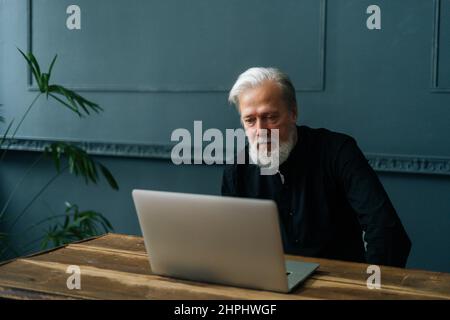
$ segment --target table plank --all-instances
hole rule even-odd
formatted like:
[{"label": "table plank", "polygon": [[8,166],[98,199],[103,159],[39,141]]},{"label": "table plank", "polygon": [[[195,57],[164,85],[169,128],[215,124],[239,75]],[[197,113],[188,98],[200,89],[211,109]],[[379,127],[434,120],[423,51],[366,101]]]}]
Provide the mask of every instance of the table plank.
[{"label": "table plank", "polygon": [[[382,277],[382,287],[386,289],[412,292],[417,294],[428,295],[438,298],[450,298],[450,274],[444,273],[410,269],[397,268],[385,266],[380,266]],[[315,279],[346,283],[360,285],[367,289],[366,283],[368,276],[366,272],[368,264],[358,263],[354,263],[343,261],[315,258],[286,255],[286,259],[311,262],[316,262],[320,264],[318,271],[311,277]],[[124,236],[117,234],[110,234],[107,236],[91,240],[79,245],[88,246],[94,248],[107,248],[113,250],[119,250],[146,255],[143,237],[128,236]],[[123,237],[124,241],[120,241]]]},{"label": "table plank", "polygon": [[[292,294],[282,294],[265,291],[245,289],[162,277],[152,274],[142,237],[113,234],[109,234],[97,238],[69,245],[59,249],[19,259],[0,266],[0,297],[36,299],[40,298],[53,299],[69,298],[82,299],[450,299],[450,274],[386,267],[382,267],[382,289],[368,289],[366,285],[366,264],[352,263],[322,259],[286,256],[295,260],[319,262],[321,265],[317,272]],[[66,270],[69,265],[78,265],[81,270],[81,290],[69,290],[66,286],[67,275]]]}]

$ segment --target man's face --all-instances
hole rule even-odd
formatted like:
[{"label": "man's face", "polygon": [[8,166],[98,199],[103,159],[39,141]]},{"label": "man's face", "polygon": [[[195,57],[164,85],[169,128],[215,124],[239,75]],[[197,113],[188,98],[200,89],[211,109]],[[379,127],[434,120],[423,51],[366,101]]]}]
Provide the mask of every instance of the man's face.
[{"label": "man's face", "polygon": [[296,107],[292,111],[288,106],[286,102],[283,98],[283,92],[279,85],[272,81],[265,81],[262,85],[246,90],[238,96],[241,121],[248,137],[250,143],[253,144],[257,141],[259,137],[263,137],[261,129],[267,129],[266,135],[269,141],[267,147],[267,151],[271,151],[270,144],[270,129],[279,129],[279,143],[282,144],[287,141],[291,132],[295,127],[297,116]]}]

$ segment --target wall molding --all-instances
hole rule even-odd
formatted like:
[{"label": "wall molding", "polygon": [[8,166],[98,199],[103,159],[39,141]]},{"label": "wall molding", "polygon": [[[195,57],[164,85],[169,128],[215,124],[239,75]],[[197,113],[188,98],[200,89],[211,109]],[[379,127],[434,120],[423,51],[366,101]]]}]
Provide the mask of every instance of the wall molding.
[{"label": "wall molding", "polygon": [[432,41],[431,56],[431,85],[430,91],[436,93],[450,93],[450,87],[440,87],[438,82],[439,68],[439,41],[440,30],[441,8],[441,0],[434,0],[433,4],[434,8],[433,31]]},{"label": "wall molding", "polygon": [[[87,92],[116,92],[139,93],[188,93],[227,92],[232,88],[221,86],[181,86],[177,85],[173,86],[157,86],[135,85],[110,85],[106,84],[90,85],[73,85],[63,83],[62,85],[74,91]],[[296,87],[296,92],[319,92],[324,91],[325,85],[326,46],[326,21],[327,17],[326,13],[328,0],[319,0],[319,19],[320,23],[319,30],[319,46],[318,50],[319,64],[319,72],[318,70],[319,83],[317,86],[305,87]],[[33,0],[28,0],[27,5],[27,48],[30,53],[33,49],[33,14],[32,10],[33,4]],[[38,87],[33,82],[31,71],[27,65],[28,73],[27,82],[28,91],[39,91]]]},{"label": "wall molding", "polygon": [[41,152],[49,145],[54,142],[68,142],[82,148],[88,153],[92,155],[123,157],[132,157],[154,159],[170,160],[172,145],[166,144],[147,144],[125,143],[96,142],[71,140],[63,139],[48,139],[26,138],[15,138],[13,139],[7,139],[3,146],[0,149],[4,149],[9,145],[9,150]]},{"label": "wall molding", "polygon": [[380,172],[408,173],[409,174],[433,174],[450,176],[450,158],[437,157],[433,156],[415,155],[406,155],[384,154],[366,153],[365,155],[374,170]]},{"label": "wall molding", "polygon": [[[168,144],[147,144],[125,143],[117,143],[90,141],[70,141],[59,139],[13,138],[15,139],[8,139],[3,148],[10,144],[9,150],[24,151],[42,152],[44,148],[53,142],[64,141],[74,144],[82,148],[92,155],[134,158],[140,158],[170,161],[171,155],[172,145]],[[373,169],[378,172],[389,172],[409,174],[426,174],[450,176],[450,158],[420,155],[404,155],[386,154],[366,153],[365,155]]]}]

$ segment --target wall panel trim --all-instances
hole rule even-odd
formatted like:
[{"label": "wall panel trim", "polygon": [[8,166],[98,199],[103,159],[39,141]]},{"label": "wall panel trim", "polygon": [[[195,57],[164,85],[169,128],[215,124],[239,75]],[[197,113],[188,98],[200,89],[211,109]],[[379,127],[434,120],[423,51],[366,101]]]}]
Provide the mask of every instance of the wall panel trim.
[{"label": "wall panel trim", "polygon": [[[115,85],[99,84],[94,86],[90,85],[72,85],[63,83],[62,85],[74,91],[87,92],[117,92],[140,93],[180,93],[193,92],[198,93],[217,92],[219,93],[228,92],[231,88],[220,86],[185,86],[187,85],[180,86],[174,85],[174,86],[120,85]],[[319,84],[311,87],[296,87],[296,91],[301,92],[319,92],[324,91],[325,85],[326,45],[326,38],[327,0],[319,0],[319,18],[320,22],[319,27],[319,42],[318,55],[320,63],[318,72]],[[33,14],[32,10],[33,4],[33,0],[28,0],[27,5],[27,48],[30,53],[33,49],[33,22]],[[39,91],[38,87],[33,83],[31,71],[27,65],[28,73],[28,91]]]},{"label": "wall panel trim", "polygon": [[[373,153],[366,153],[365,155],[370,165],[378,172],[388,172],[412,174],[428,174],[450,176],[450,158],[421,155],[404,155]],[[82,148],[92,155],[133,158],[141,158],[170,161],[172,145],[168,144],[147,144],[125,143],[116,143],[89,141],[67,141]],[[3,148],[10,144],[9,150],[42,152],[46,146],[53,142],[64,141],[56,139],[16,138],[14,139],[8,139]]]},{"label": "wall panel trim", "polygon": [[439,86],[438,80],[439,66],[439,41],[440,29],[441,7],[441,0],[433,0],[434,11],[433,26],[432,44],[431,53],[431,92],[438,93],[450,93],[450,87],[443,87]]}]

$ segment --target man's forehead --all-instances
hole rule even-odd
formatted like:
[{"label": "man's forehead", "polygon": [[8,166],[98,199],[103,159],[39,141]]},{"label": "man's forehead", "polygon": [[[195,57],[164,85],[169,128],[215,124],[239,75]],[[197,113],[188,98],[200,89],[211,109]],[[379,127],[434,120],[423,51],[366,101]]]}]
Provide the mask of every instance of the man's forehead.
[{"label": "man's forehead", "polygon": [[244,106],[240,108],[242,118],[249,116],[261,114],[277,112],[279,109],[279,107],[275,105],[271,104],[262,104],[258,105],[254,105],[252,106],[250,105]]},{"label": "man's forehead", "polygon": [[272,112],[282,107],[284,101],[282,93],[282,89],[274,82],[270,81],[266,81],[266,82],[259,86],[252,88],[246,90],[240,94],[238,99],[241,116],[243,116],[247,114],[265,112]]},{"label": "man's forehead", "polygon": [[249,88],[240,94],[238,100],[241,105],[252,105],[266,102],[275,101],[282,99],[282,90],[279,85],[272,81],[267,81],[262,84],[253,88]]}]

